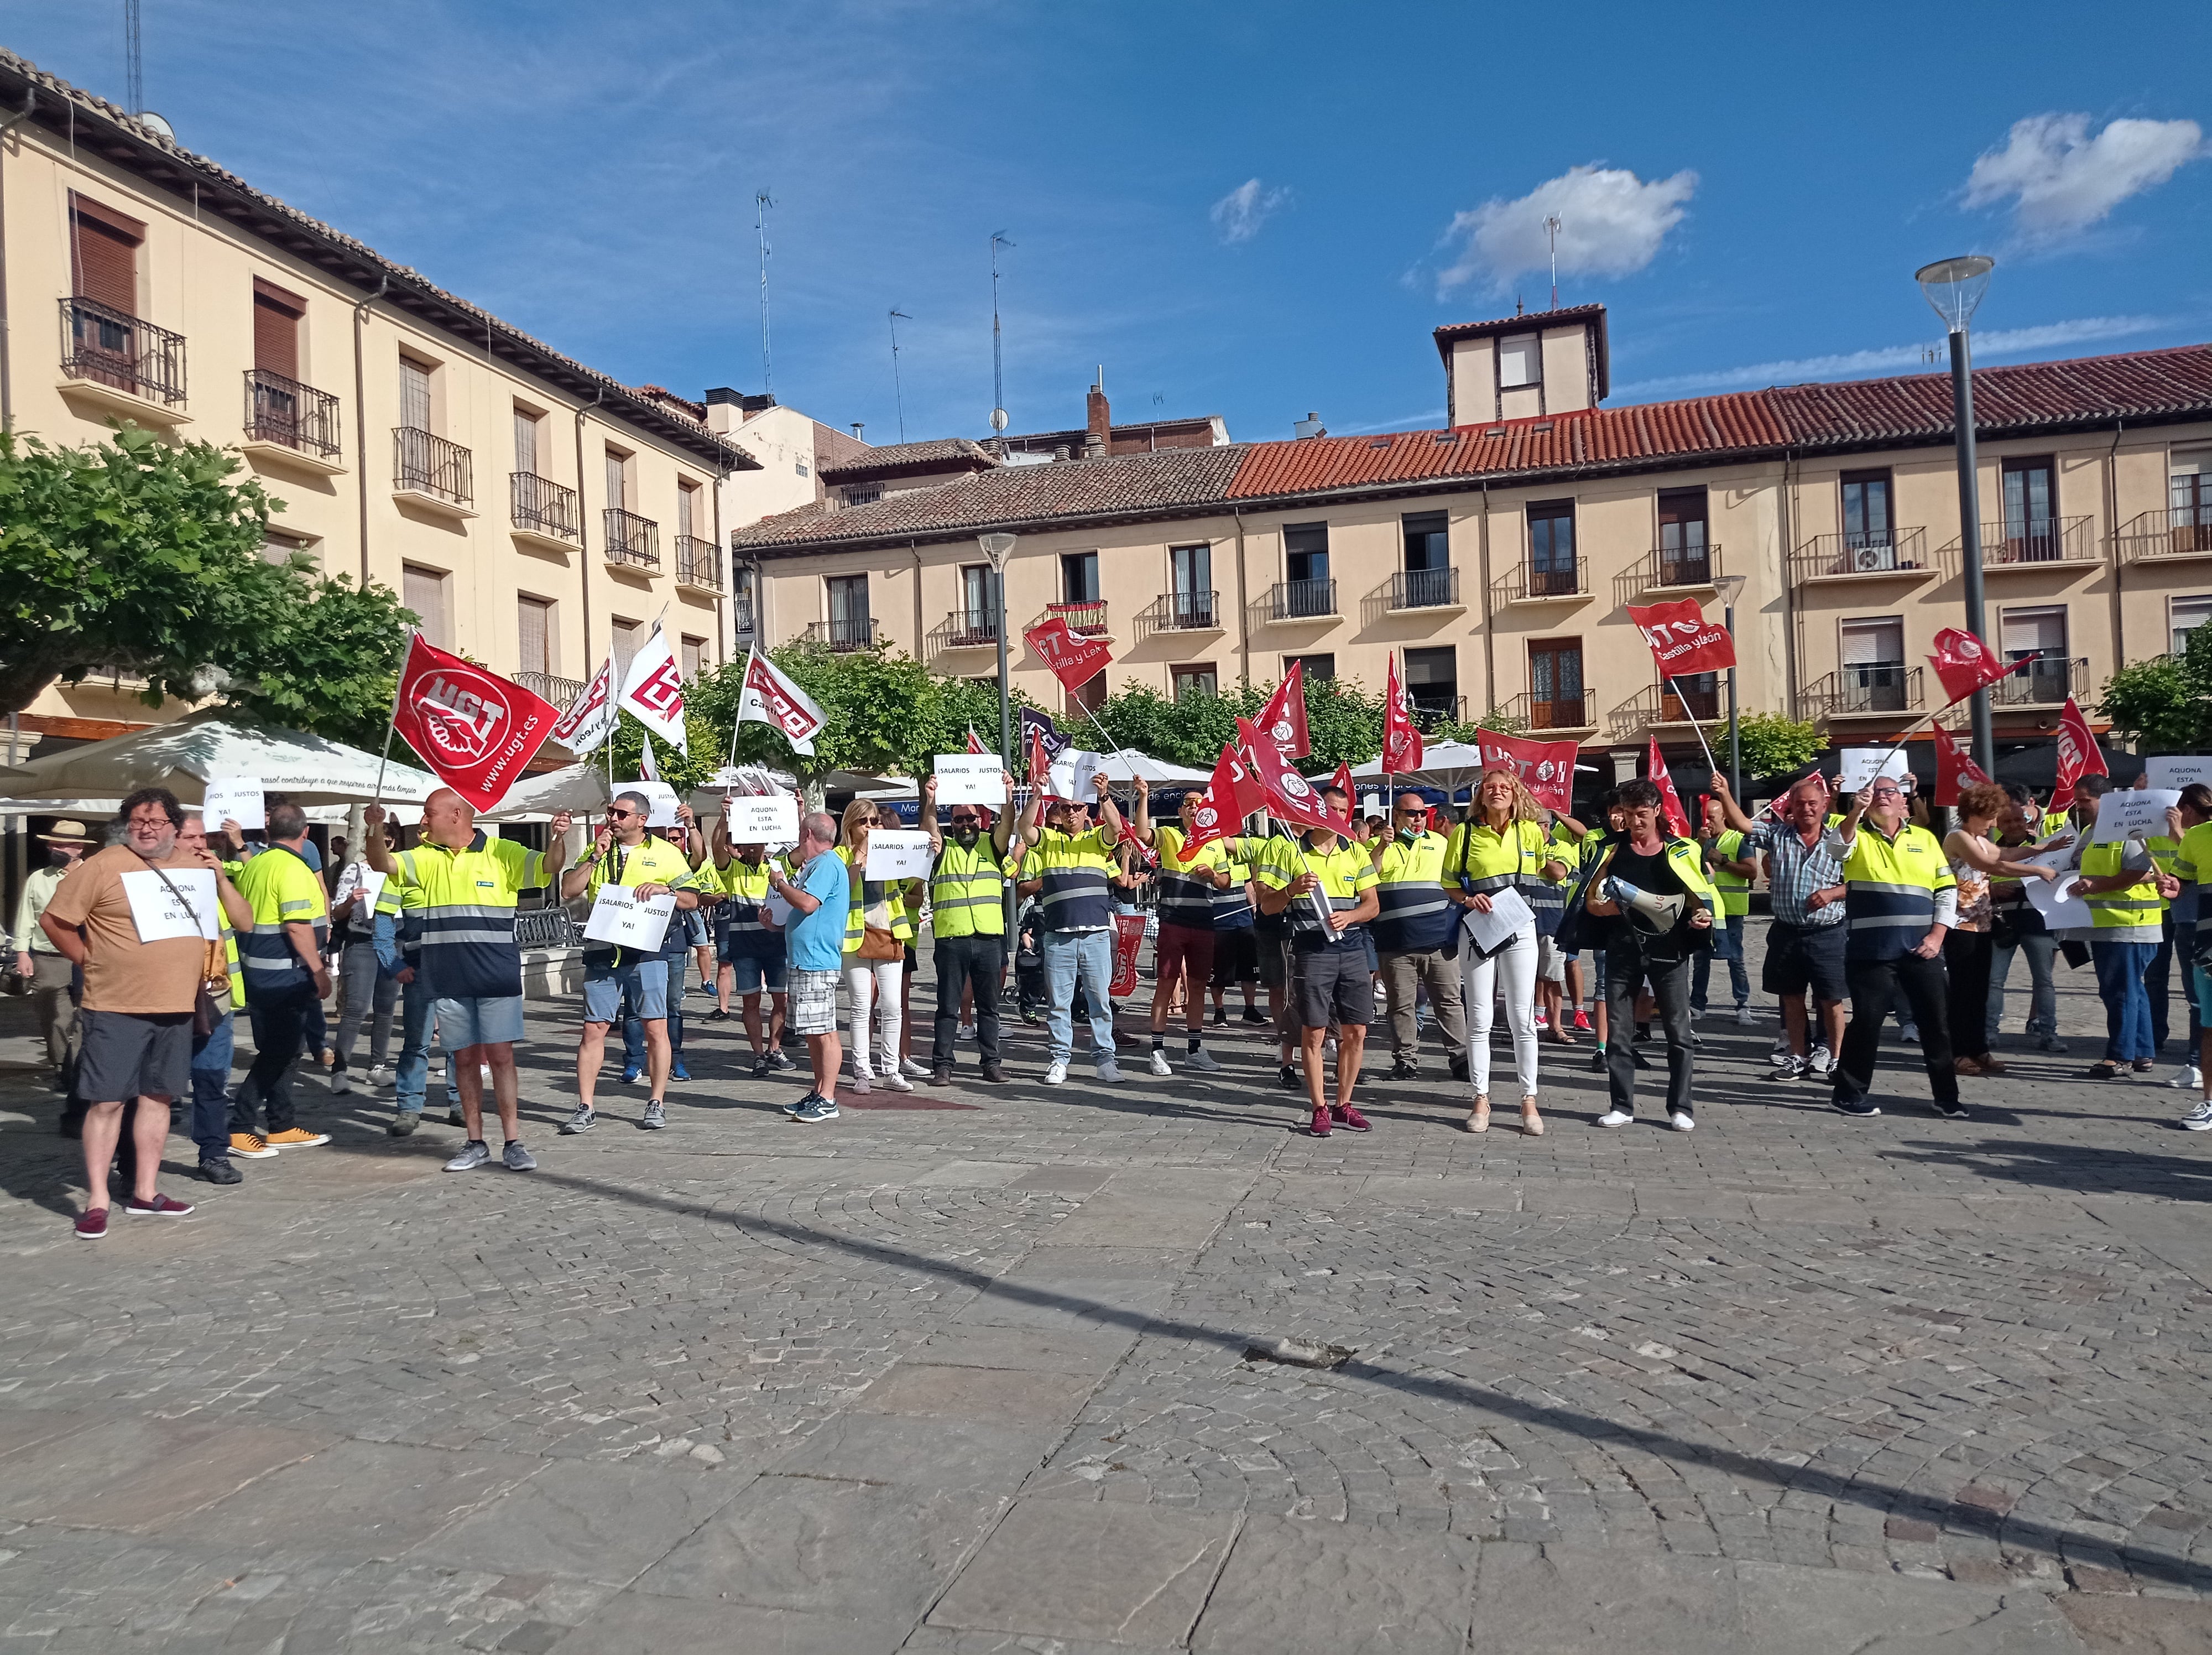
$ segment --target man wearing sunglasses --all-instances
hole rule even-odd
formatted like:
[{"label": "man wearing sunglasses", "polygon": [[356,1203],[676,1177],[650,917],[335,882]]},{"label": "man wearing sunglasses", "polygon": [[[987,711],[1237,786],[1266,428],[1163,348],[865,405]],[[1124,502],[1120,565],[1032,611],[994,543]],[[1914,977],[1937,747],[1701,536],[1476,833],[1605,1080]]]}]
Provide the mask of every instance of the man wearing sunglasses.
[{"label": "man wearing sunglasses", "polygon": [[956,1038],[963,992],[972,995],[982,1080],[995,1083],[1006,1080],[1001,1058],[999,998],[1006,967],[1006,899],[1013,821],[1011,812],[1001,810],[988,836],[984,835],[981,807],[969,803],[950,806],[950,833],[940,834],[937,810],[938,780],[933,775],[923,781],[919,825],[932,836],[933,867],[930,882],[937,995],[931,1078],[933,1085],[951,1084],[956,1052]]}]

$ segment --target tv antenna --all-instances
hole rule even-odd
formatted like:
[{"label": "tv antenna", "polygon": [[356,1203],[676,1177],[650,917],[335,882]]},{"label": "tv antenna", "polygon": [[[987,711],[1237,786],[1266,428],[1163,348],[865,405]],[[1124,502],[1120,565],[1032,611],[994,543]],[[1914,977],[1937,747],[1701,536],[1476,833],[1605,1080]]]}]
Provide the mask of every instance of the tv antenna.
[{"label": "tv antenna", "polygon": [[144,113],[141,36],[141,0],[125,0],[124,9],[126,53],[126,94],[129,113],[135,119]]},{"label": "tv antenna", "polygon": [[761,319],[763,394],[772,394],[772,382],[768,264],[771,250],[765,234],[765,212],[775,204],[768,188],[763,187],[756,194],[756,225],[759,253],[759,298]]},{"label": "tv antenna", "polygon": [[1002,363],[1002,338],[1000,308],[1000,276],[998,257],[1001,246],[1011,248],[1015,246],[1000,232],[993,233],[990,242],[993,291],[994,406],[991,416],[991,424],[994,433],[1003,435],[1009,423],[1004,404]]},{"label": "tv antenna", "polygon": [[1563,226],[1561,219],[1557,215],[1551,215],[1543,219],[1543,227],[1547,229],[1550,249],[1551,308],[1555,311],[1559,308],[1559,298],[1557,262],[1557,236]]},{"label": "tv antenna", "polygon": [[892,359],[900,438],[902,443],[906,441],[906,434],[903,422],[902,390],[900,375],[899,350],[896,324],[898,319],[913,319],[910,316],[893,307],[889,313]]}]

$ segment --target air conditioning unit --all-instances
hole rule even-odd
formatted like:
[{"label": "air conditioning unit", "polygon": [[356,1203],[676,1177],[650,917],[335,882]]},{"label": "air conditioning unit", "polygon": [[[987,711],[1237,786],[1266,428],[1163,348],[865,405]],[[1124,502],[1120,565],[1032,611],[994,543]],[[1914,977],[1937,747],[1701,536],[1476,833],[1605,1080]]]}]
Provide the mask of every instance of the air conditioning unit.
[{"label": "air conditioning unit", "polygon": [[1868,545],[1855,548],[1851,552],[1851,569],[1857,573],[1881,572],[1893,569],[1896,566],[1896,553],[1894,546],[1890,545]]}]

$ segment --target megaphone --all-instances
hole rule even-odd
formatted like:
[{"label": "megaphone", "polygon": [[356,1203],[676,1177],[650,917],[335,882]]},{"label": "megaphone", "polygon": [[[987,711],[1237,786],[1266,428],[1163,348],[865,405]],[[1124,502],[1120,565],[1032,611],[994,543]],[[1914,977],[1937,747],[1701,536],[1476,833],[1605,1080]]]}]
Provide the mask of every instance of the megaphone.
[{"label": "megaphone", "polygon": [[1620,878],[1608,875],[1605,882],[1607,897],[1629,916],[1634,928],[1647,935],[1660,936],[1671,934],[1681,919],[1689,898],[1685,895],[1652,892]]}]

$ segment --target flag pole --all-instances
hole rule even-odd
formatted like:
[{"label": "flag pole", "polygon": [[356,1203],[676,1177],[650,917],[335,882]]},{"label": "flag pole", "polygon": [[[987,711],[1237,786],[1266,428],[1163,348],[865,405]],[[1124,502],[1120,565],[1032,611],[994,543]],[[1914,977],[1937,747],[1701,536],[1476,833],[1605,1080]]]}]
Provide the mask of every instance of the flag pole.
[{"label": "flag pole", "polygon": [[396,678],[394,694],[377,779],[374,802],[380,806],[392,739],[396,732],[396,721],[400,699],[415,644],[420,636],[419,630],[410,630],[407,648],[404,651],[401,665]]},{"label": "flag pole", "polygon": [[[1701,723],[1691,714],[1689,720],[1708,760],[1709,769],[1717,774],[1718,765],[1703,731]],[[1683,693],[1678,677],[1669,675],[1667,681],[1682,703],[1685,714],[1690,714],[1690,706],[1687,697]]]}]

